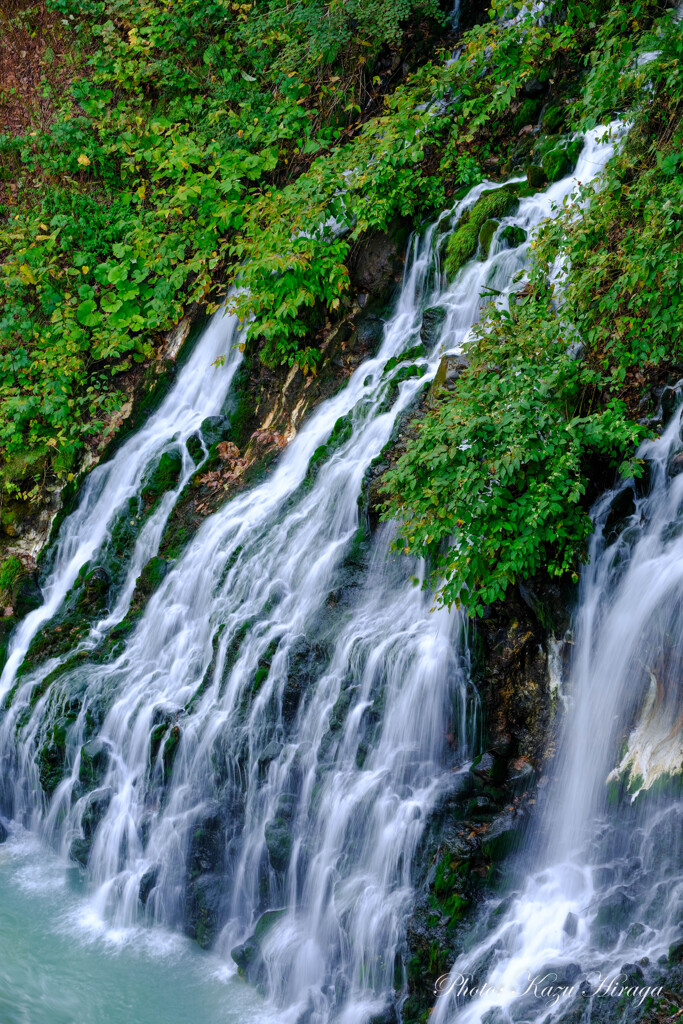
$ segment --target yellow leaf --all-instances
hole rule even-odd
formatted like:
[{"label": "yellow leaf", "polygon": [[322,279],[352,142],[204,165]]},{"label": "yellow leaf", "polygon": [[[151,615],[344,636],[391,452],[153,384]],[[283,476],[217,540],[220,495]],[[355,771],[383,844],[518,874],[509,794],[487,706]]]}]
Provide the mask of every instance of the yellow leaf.
[{"label": "yellow leaf", "polygon": [[144,199],[145,195],[145,186],[143,183],[137,190],[137,194],[139,198]]},{"label": "yellow leaf", "polygon": [[72,482],[73,480],[73,473],[68,473],[67,478],[68,482]]},{"label": "yellow leaf", "polygon": [[36,279],[32,271],[28,265],[24,264],[19,267],[19,272],[22,279],[26,284],[37,284]]},{"label": "yellow leaf", "polygon": [[87,266],[83,266],[82,268],[82,272],[84,275],[88,273],[89,271],[89,267]]},{"label": "yellow leaf", "polygon": [[77,160],[78,164],[82,166],[90,166],[90,159],[85,154],[81,154]]}]

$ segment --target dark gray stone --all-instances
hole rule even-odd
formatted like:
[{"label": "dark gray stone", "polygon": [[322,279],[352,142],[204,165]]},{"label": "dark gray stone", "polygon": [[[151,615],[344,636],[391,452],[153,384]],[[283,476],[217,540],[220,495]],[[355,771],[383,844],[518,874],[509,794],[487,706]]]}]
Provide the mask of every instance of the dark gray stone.
[{"label": "dark gray stone", "polygon": [[15,617],[22,618],[43,604],[43,595],[37,579],[37,572],[24,574],[17,580],[12,597],[12,603]]},{"label": "dark gray stone", "polygon": [[632,917],[635,906],[635,901],[622,891],[616,891],[608,896],[601,902],[594,922],[596,927],[608,925],[614,926],[620,929],[624,927]]},{"label": "dark gray stone", "polygon": [[91,842],[87,839],[83,837],[79,837],[72,840],[69,850],[69,856],[77,863],[83,867],[87,867],[91,846]]},{"label": "dark gray stone", "polygon": [[264,913],[258,921],[253,934],[242,944],[232,949],[231,956],[238,967],[241,974],[253,985],[258,985],[263,977],[265,966],[262,949],[262,943],[276,922],[285,914],[287,910],[275,910]]},{"label": "dark gray stone", "polygon": [[208,873],[198,877],[188,885],[186,907],[186,926],[188,933],[202,948],[207,949],[212,945],[220,928],[223,913],[225,897],[224,888],[224,879],[222,875]]},{"label": "dark gray stone", "polygon": [[109,747],[100,737],[95,737],[87,742],[81,749],[81,757],[79,769],[79,781],[88,788],[92,788],[101,784],[106,775],[109,763]]},{"label": "dark gray stone", "polygon": [[442,326],[447,316],[447,311],[445,307],[441,306],[435,306],[427,308],[424,312],[420,332],[421,340],[427,349],[433,348],[439,338]]},{"label": "dark gray stone", "polygon": [[570,937],[575,937],[577,933],[579,918],[575,913],[569,911],[563,925],[563,931]]},{"label": "dark gray stone", "polygon": [[146,906],[150,895],[157,883],[159,871],[159,865],[154,865],[143,874],[140,881],[138,897],[142,905]]},{"label": "dark gray stone", "polygon": [[284,817],[277,817],[265,826],[265,839],[271,864],[274,870],[280,872],[286,871],[290,861],[292,845],[292,839],[289,824]]},{"label": "dark gray stone", "polygon": [[225,416],[211,416],[205,418],[202,422],[200,428],[202,437],[207,448],[211,448],[216,443],[222,440],[229,439],[231,434],[231,422],[229,417]]}]

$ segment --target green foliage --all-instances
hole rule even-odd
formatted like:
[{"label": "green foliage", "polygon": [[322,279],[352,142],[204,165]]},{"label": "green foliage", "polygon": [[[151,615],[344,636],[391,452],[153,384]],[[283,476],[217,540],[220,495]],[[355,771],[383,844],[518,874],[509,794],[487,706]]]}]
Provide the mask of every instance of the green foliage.
[{"label": "green foliage", "polygon": [[[189,301],[214,304],[234,284],[233,308],[249,322],[247,336],[267,364],[296,363],[312,373],[320,356],[315,337],[339,307],[350,282],[346,264],[354,244],[365,232],[385,230],[398,214],[416,219],[445,207],[451,197],[481,180],[484,162],[517,159],[517,122],[537,109],[523,98],[526,84],[587,80],[572,127],[580,127],[662,88],[678,67],[674,42],[656,16],[665,10],[661,2],[547,3],[541,24],[526,7],[510,20],[507,0],[492,0],[489,21],[468,31],[455,61],[438,54],[381,100],[387,81],[374,73],[387,50],[401,62],[405,34],[436,36],[443,18],[434,0],[375,0],[328,5],[321,0],[238,2],[227,0],[47,0],[59,15],[73,55],[70,91],[57,94],[46,76],[42,86],[51,115],[20,136],[0,135],[2,178],[14,185],[0,209],[0,469],[4,490],[31,500],[51,477],[63,481],[75,469],[90,436],[112,431],[133,368],[151,358],[157,337],[177,323]],[[504,213],[488,209],[455,233],[449,247],[449,274],[474,253],[483,223]],[[565,95],[543,116],[552,130],[565,125],[570,108]],[[640,67],[636,55],[646,47],[662,47],[665,59]],[[665,154],[666,169],[677,170],[676,153]]]},{"label": "green foliage", "polygon": [[493,309],[466,352],[471,366],[455,383],[453,390],[418,425],[418,435],[387,477],[390,499],[386,517],[400,517],[403,523],[398,544],[405,552],[430,557],[434,579],[444,579],[438,598],[447,604],[466,604],[471,615],[503,596],[510,582],[543,569],[558,575],[573,569],[576,557],[582,555],[591,524],[582,502],[586,487],[585,460],[588,453],[603,453],[616,458],[643,433],[628,420],[623,404],[613,403],[603,412],[584,407],[586,392],[598,382],[598,375],[569,352],[560,324],[550,311],[547,294],[505,311]]},{"label": "green foliage", "polygon": [[[294,354],[312,366],[318,354],[298,351],[307,328],[306,309],[334,305],[345,285],[347,245],[319,229],[319,214],[339,190],[335,167],[323,178],[334,185],[318,197],[319,174],[303,188],[312,204],[298,217],[284,218],[302,200],[289,186],[317,153],[326,151],[347,133],[372,85],[373,61],[383,46],[397,46],[410,19],[441,18],[434,0],[396,0],[327,6],[317,0],[306,0],[294,9],[280,0],[259,4],[209,0],[176,0],[160,5],[149,0],[50,0],[74,52],[84,53],[67,94],[56,94],[45,79],[42,86],[54,109],[48,129],[41,123],[24,136],[0,135],[2,177],[13,181],[19,201],[0,208],[0,448],[5,458],[4,483],[11,491],[32,499],[49,473],[65,478],[88,437],[106,430],[121,402],[126,370],[152,357],[152,339],[177,323],[187,302],[212,300],[217,278],[224,289],[248,259],[242,282],[253,291],[253,303],[237,302],[241,312],[255,312],[255,331],[267,341],[264,357],[276,363]],[[419,147],[399,156],[412,165]],[[271,199],[279,209],[271,224]]]},{"label": "green foliage", "polygon": [[[428,558],[439,601],[466,605],[472,616],[504,595],[509,584],[542,570],[557,575],[576,571],[592,526],[586,508],[586,485],[595,463],[638,476],[642,468],[633,460],[634,447],[647,431],[640,423],[639,396],[648,374],[663,362],[679,365],[683,357],[680,270],[683,247],[683,176],[680,157],[683,137],[679,108],[683,95],[683,38],[671,20],[657,30],[661,53],[648,62],[652,92],[632,112],[633,126],[621,153],[611,160],[597,187],[585,186],[557,219],[548,222],[531,244],[534,251],[529,294],[511,303],[509,310],[491,307],[468,346],[469,367],[416,426],[416,436],[388,476],[386,516],[402,520],[397,547]],[[566,269],[559,311],[555,310],[547,282],[559,255]],[[588,84],[596,96],[597,71]]]}]

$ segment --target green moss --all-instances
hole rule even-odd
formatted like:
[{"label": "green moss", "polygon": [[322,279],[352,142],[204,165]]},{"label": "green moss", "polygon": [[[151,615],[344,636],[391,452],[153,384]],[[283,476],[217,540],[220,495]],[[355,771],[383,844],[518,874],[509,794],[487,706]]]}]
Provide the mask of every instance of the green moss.
[{"label": "green moss", "polygon": [[536,191],[543,189],[547,185],[548,181],[547,175],[543,167],[535,164],[532,164],[527,167],[527,181],[530,188]]},{"label": "green moss", "polygon": [[550,182],[556,182],[569,175],[574,170],[584,145],[582,140],[564,141],[559,145],[545,153],[541,159],[541,166]]},{"label": "green moss", "polygon": [[512,211],[518,200],[518,188],[514,183],[498,189],[484,191],[471,210],[463,214],[458,227],[449,237],[447,242],[445,266],[448,277],[453,277],[469,259],[475,255],[479,242],[479,235],[487,221],[503,217]]},{"label": "green moss", "polygon": [[[425,356],[426,350],[424,345],[421,343],[396,356],[390,358],[384,366],[383,376],[386,376],[400,364],[406,362],[412,362]],[[429,312],[425,310],[425,314]]]},{"label": "green moss", "polygon": [[564,126],[567,118],[568,111],[568,107],[558,104],[548,106],[542,117],[541,124],[543,131],[549,134],[555,134]]},{"label": "green moss", "polygon": [[510,248],[516,248],[524,243],[527,238],[527,232],[522,228],[515,225],[509,225],[501,231],[500,239]]},{"label": "green moss", "polygon": [[353,429],[351,414],[347,414],[337,420],[327,442],[319,446],[314,452],[309,463],[306,478],[308,484],[312,483],[322,463],[326,461],[331,455],[350,439]]},{"label": "green moss", "polygon": [[529,98],[524,100],[520,109],[514,117],[513,122],[513,127],[516,133],[523,128],[530,124],[535,124],[538,120],[542,107],[542,100]]},{"label": "green moss", "polygon": [[497,228],[499,225],[499,221],[495,219],[488,219],[481,228],[478,238],[479,250],[479,259],[483,261],[488,259],[492,241]]},{"label": "green moss", "polygon": [[478,233],[471,224],[464,224],[449,237],[447,244],[445,267],[448,277],[452,278],[476,253],[478,242]]},{"label": "green moss", "polygon": [[177,484],[182,468],[182,457],[177,448],[163,453],[157,465],[147,478],[141,492],[142,501],[149,504],[157,501],[167,491],[171,489]]},{"label": "green moss", "polygon": [[11,601],[13,588],[15,584],[21,576],[24,570],[20,559],[16,556],[12,556],[0,562],[0,603],[7,604]]},{"label": "green moss", "polygon": [[262,667],[256,670],[253,682],[252,689],[252,693],[255,695],[259,690],[269,673],[269,669],[266,667]]},{"label": "green moss", "polygon": [[164,773],[167,779],[171,774],[174,760],[180,740],[181,734],[179,726],[176,724],[171,727],[164,745],[163,756]]},{"label": "green moss", "polygon": [[159,586],[167,574],[168,568],[168,562],[164,559],[158,556],[154,556],[146,564],[136,582],[136,593],[140,598],[147,599]]}]

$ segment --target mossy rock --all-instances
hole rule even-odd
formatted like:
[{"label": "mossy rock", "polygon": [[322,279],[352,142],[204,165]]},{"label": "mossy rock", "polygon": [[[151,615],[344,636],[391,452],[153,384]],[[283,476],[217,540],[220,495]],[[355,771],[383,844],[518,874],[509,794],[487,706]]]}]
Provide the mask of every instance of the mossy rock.
[{"label": "mossy rock", "polygon": [[103,740],[97,737],[88,741],[81,749],[79,772],[79,780],[86,788],[90,789],[100,785],[106,775],[109,763],[109,749]]},{"label": "mossy rock", "polygon": [[47,739],[37,754],[35,759],[38,769],[41,787],[47,796],[50,798],[64,777],[66,768],[66,723],[59,719],[48,733]]},{"label": "mossy rock", "polygon": [[541,121],[541,126],[544,132],[548,134],[555,134],[561,130],[567,119],[568,109],[565,105],[555,104],[547,107],[543,114]]},{"label": "mossy rock", "polygon": [[141,496],[145,504],[151,504],[157,501],[161,495],[171,489],[177,484],[182,468],[182,457],[177,448],[163,453],[154,469],[148,476],[141,492]]},{"label": "mossy rock", "polygon": [[180,741],[181,735],[180,727],[176,724],[171,727],[164,746],[163,755],[164,774],[168,778],[172,772],[173,764]]},{"label": "mossy rock", "polygon": [[86,574],[83,580],[83,589],[77,601],[77,609],[84,613],[94,614],[102,610],[106,605],[111,583],[109,575],[104,568],[99,566]]},{"label": "mossy rock", "polygon": [[265,826],[265,840],[271,864],[274,870],[282,873],[286,871],[290,861],[292,846],[292,837],[289,823],[284,817],[278,816]]},{"label": "mossy rock", "polygon": [[306,482],[309,486],[313,481],[321,465],[338,449],[349,440],[353,432],[353,425],[351,415],[347,414],[338,419],[335,423],[328,441],[318,447],[312,455],[306,475]]},{"label": "mossy rock", "polygon": [[149,598],[157,589],[167,574],[169,566],[168,562],[164,559],[158,556],[153,556],[146,564],[136,582],[136,594],[141,598],[145,600]]},{"label": "mossy rock", "polygon": [[449,237],[447,242],[445,266],[448,277],[454,277],[466,262],[475,255],[479,244],[479,235],[487,221],[501,218],[512,212],[518,201],[518,187],[515,183],[496,189],[484,191],[471,210],[464,213],[457,228]]},{"label": "mossy rock", "polygon": [[542,109],[543,103],[541,99],[537,98],[529,98],[524,100],[520,109],[514,117],[513,123],[514,132],[518,132],[529,124],[536,124]]},{"label": "mossy rock", "polygon": [[24,571],[23,566],[20,560],[17,556],[12,556],[0,562],[0,602],[3,604],[8,604],[12,601],[12,596],[15,585],[22,575]]},{"label": "mossy rock", "polygon": [[571,141],[564,141],[559,145],[544,154],[541,161],[542,168],[550,182],[556,182],[569,175],[575,168],[584,145],[582,140],[575,140]]},{"label": "mossy rock", "polygon": [[201,424],[200,428],[201,434],[207,449],[213,447],[213,445],[223,440],[232,440],[232,435],[231,422],[229,416],[212,416],[204,419]]},{"label": "mossy rock", "polygon": [[535,164],[530,164],[527,168],[527,183],[530,188],[538,191],[544,188],[548,183],[548,177],[543,167]]},{"label": "mossy rock", "polygon": [[495,219],[490,219],[485,222],[480,231],[478,239],[479,249],[479,259],[484,262],[488,259],[492,241],[496,231],[499,225],[499,221]]},{"label": "mossy rock", "polygon": [[0,618],[0,672],[3,670],[8,656],[11,634],[17,621],[14,616]]},{"label": "mossy rock", "polygon": [[423,315],[420,333],[420,337],[423,344],[421,355],[425,355],[425,348],[433,348],[437,341],[448,312],[446,308],[442,306],[435,306],[425,309]]},{"label": "mossy rock", "polygon": [[196,433],[189,436],[186,442],[187,450],[196,466],[203,460],[204,454],[204,450],[202,445],[202,441],[198,433]]},{"label": "mossy rock", "polygon": [[[424,357],[426,353],[426,349],[424,344],[419,344],[398,355],[390,358],[385,365],[382,376],[386,377],[398,366],[403,363],[412,362],[417,359]],[[433,309],[437,309],[441,307],[433,307]],[[430,311],[428,310],[425,315]]]},{"label": "mossy rock", "polygon": [[522,228],[516,225],[509,225],[501,231],[500,240],[509,248],[516,248],[523,244],[527,239],[527,232]]}]

